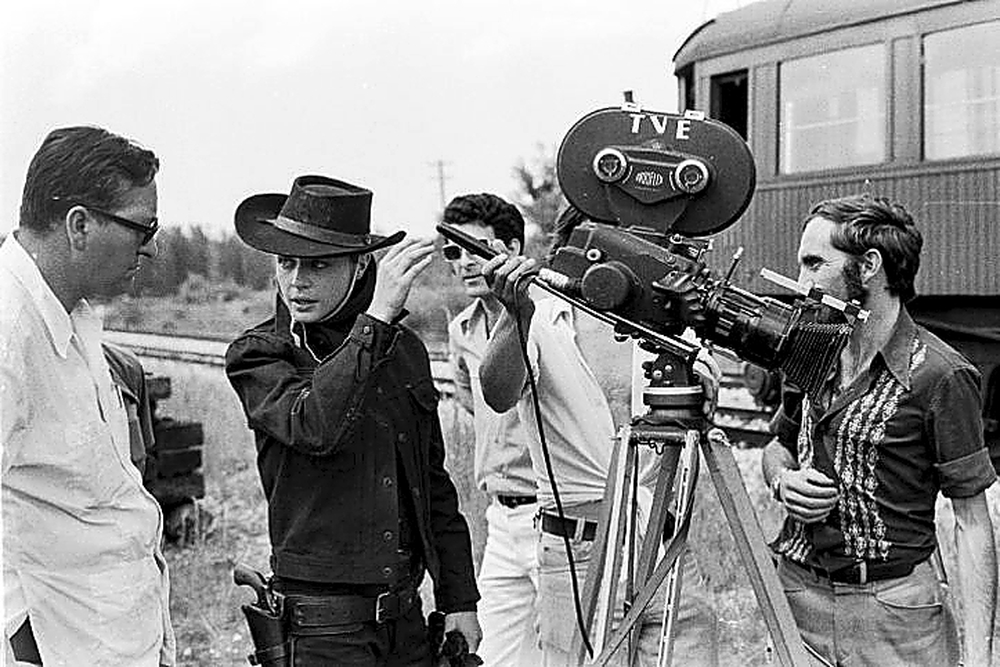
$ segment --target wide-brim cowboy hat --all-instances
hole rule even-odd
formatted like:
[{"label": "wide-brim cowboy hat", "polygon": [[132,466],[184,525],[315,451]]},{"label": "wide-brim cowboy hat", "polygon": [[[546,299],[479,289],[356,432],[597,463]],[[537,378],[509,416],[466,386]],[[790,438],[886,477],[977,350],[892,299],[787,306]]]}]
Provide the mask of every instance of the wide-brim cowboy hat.
[{"label": "wide-brim cowboy hat", "polygon": [[294,257],[312,257],[360,254],[374,251],[397,243],[405,236],[405,232],[399,231],[387,237],[370,233],[370,212],[372,192],[364,188],[323,176],[306,175],[295,178],[289,195],[273,193],[258,194],[245,199],[238,207],[235,214],[235,225],[238,236],[250,246],[271,254]]}]

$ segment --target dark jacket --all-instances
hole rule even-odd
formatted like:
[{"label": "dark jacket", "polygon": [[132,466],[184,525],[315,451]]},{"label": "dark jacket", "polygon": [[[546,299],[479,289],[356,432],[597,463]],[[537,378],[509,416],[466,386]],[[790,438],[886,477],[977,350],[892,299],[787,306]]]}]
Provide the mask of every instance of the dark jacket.
[{"label": "dark jacket", "polygon": [[397,451],[415,512],[421,553],[435,583],[436,607],[445,612],[473,610],[479,597],[475,583],[468,526],[458,509],[457,492],[444,466],[444,446],[437,412],[438,394],[433,385],[427,351],[417,335],[403,326],[387,324],[361,313],[339,322],[295,326],[294,336],[287,309],[279,301],[275,317],[244,333],[228,347],[225,370],[240,399],[257,440],[258,466],[268,504],[273,571],[277,576],[323,583],[392,584],[406,574],[398,571],[400,493],[397,487]]},{"label": "dark jacket", "polygon": [[155,466],[147,465],[155,456],[155,443],[151,404],[147,389],[144,369],[138,357],[128,349],[103,341],[102,346],[114,385],[121,394],[128,418],[131,460],[146,480],[155,470]]}]

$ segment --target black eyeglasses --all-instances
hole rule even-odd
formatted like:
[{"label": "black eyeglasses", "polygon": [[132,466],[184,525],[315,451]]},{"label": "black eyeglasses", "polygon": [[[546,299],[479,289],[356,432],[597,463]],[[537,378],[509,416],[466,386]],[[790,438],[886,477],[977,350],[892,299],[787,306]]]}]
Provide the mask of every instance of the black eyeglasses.
[{"label": "black eyeglasses", "polygon": [[104,210],[85,204],[79,204],[89,210],[99,214],[117,223],[129,228],[139,231],[143,233],[141,245],[146,245],[151,241],[158,231],[159,227],[158,220],[154,218],[151,223],[147,224],[142,223],[122,217]]},{"label": "black eyeglasses", "polygon": [[462,249],[459,245],[451,243],[447,243],[442,246],[442,253],[445,259],[451,261],[456,261],[460,259],[462,255]]}]

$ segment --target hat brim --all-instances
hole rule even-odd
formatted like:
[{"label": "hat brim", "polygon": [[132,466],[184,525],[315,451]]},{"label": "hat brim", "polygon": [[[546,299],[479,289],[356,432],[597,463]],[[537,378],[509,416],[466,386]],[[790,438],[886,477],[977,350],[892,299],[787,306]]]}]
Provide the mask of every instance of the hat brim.
[{"label": "hat brim", "polygon": [[254,248],[270,254],[294,257],[314,257],[361,254],[375,251],[396,244],[405,237],[405,231],[399,231],[387,237],[375,234],[367,235],[369,242],[363,245],[347,246],[305,237],[275,227],[273,222],[277,217],[287,198],[286,194],[269,193],[251,196],[242,202],[238,207],[235,214],[235,224],[237,235],[246,243]]}]

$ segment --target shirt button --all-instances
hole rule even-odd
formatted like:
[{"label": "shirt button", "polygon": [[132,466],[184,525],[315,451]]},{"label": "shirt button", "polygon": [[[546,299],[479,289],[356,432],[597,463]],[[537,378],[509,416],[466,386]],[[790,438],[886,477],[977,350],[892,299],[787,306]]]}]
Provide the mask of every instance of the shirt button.
[{"label": "shirt button", "polygon": [[391,530],[388,530],[384,531],[383,536],[384,541],[388,542],[392,540],[393,538],[393,533]]},{"label": "shirt button", "polygon": [[397,436],[397,440],[402,443],[405,443],[408,439],[408,437],[406,433],[399,433]]},{"label": "shirt button", "polygon": [[413,487],[412,490],[412,494],[414,498],[419,498],[421,494],[420,489],[417,487]]},{"label": "shirt button", "polygon": [[393,481],[391,477],[387,476],[386,476],[382,478],[382,483],[384,487],[390,487],[393,485]]},{"label": "shirt button", "polygon": [[393,572],[393,568],[388,566],[387,566],[383,568],[382,569],[382,574],[384,578],[387,578],[391,576]]},{"label": "shirt button", "polygon": [[370,334],[373,328],[369,325],[364,325],[363,328],[363,333],[366,334]]}]

